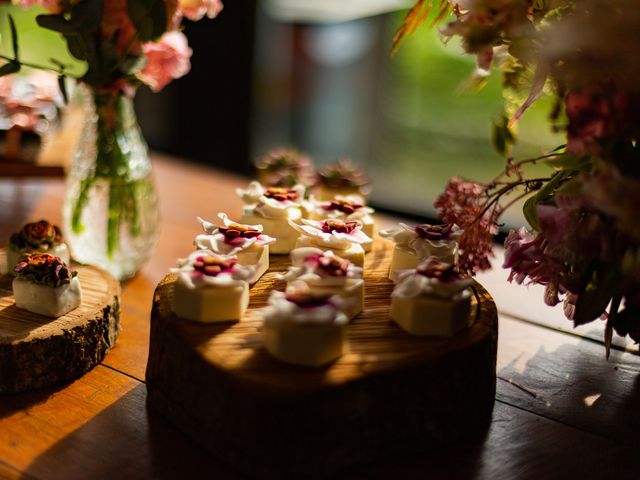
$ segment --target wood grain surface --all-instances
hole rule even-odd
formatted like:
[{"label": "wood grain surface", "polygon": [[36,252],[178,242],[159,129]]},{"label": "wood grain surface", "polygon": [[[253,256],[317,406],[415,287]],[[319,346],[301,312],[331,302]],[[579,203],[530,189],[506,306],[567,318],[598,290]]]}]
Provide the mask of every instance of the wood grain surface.
[{"label": "wood grain surface", "polygon": [[[77,377],[99,363],[110,348],[114,346],[120,329],[120,285],[112,276],[102,269],[88,266],[76,266],[82,290],[82,302],[79,307],[64,315],[55,319],[30,312],[16,307],[12,291],[13,275],[0,275],[0,393],[12,393],[41,387]],[[0,264],[6,263],[6,251],[0,248]]]},{"label": "wood grain surface", "polygon": [[[542,306],[535,290],[509,285],[500,274],[479,280],[496,300],[500,318],[497,394],[492,423],[486,434],[431,453],[398,455],[353,468],[334,478],[427,478],[503,480],[522,479],[637,479],[640,468],[637,415],[640,398],[640,358],[632,351],[614,351],[607,362],[600,335],[588,336],[595,323],[566,333],[547,323],[549,309]],[[246,478],[235,470],[225,466],[146,406],[146,387],[143,382],[149,346],[149,317],[154,289],[178,257],[189,251],[198,228],[195,215],[213,219],[218,211],[237,212],[241,206],[233,190],[248,183],[245,178],[156,155],[154,161],[161,205],[162,235],[154,255],[136,278],[122,285],[122,332],[117,344],[101,364],[76,381],[23,394],[0,397],[0,479],[122,479]],[[0,180],[0,243],[24,223],[44,218],[59,223],[64,187],[62,180]],[[378,221],[386,225],[398,220],[377,214]]]}]

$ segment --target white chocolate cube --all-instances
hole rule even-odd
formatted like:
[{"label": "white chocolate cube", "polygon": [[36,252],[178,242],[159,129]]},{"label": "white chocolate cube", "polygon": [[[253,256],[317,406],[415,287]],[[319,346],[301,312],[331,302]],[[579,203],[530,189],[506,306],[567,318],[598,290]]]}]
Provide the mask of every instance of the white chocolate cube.
[{"label": "white chocolate cube", "polygon": [[310,292],[315,295],[337,295],[341,297],[345,300],[344,305],[340,310],[351,320],[363,310],[365,286],[364,280],[360,279],[348,279],[346,285],[342,286],[335,285],[329,286],[323,286],[320,282],[309,284]]},{"label": "white chocolate cube", "polygon": [[269,245],[258,245],[254,244],[247,248],[241,251],[236,254],[238,261],[240,265],[256,266],[256,270],[253,276],[248,281],[251,285],[258,281],[267,270],[269,266]]},{"label": "white chocolate cube", "polygon": [[347,335],[347,324],[330,323],[326,324],[300,323],[291,321],[271,322],[266,321],[263,325],[262,330],[263,342],[268,352],[276,358],[284,362],[299,365],[316,367],[330,363],[341,356],[346,349]]},{"label": "white chocolate cube", "polygon": [[204,323],[214,323],[240,320],[248,307],[249,301],[249,292],[248,283],[244,282],[240,285],[218,286],[206,286],[195,288],[189,288],[177,279],[173,284],[172,310],[178,317]]},{"label": "white chocolate cube", "polygon": [[59,257],[64,261],[66,265],[70,265],[70,256],[67,244],[61,243],[48,250],[44,251],[36,250],[24,252],[18,252],[9,247],[7,251],[7,263],[8,273],[13,274],[15,266],[18,264],[21,256],[28,253],[47,253]]},{"label": "white chocolate cube", "polygon": [[259,224],[263,226],[263,230],[265,234],[275,238],[277,240],[270,244],[270,254],[288,254],[295,246],[299,233],[287,222],[290,220],[297,222],[302,216],[299,208],[292,208],[288,210],[288,215],[280,218],[269,218],[256,214],[253,206],[244,206],[240,223],[254,225]]},{"label": "white chocolate cube", "polygon": [[358,266],[363,267],[364,265],[364,250],[360,244],[352,243],[349,248],[345,249],[329,248],[315,243],[311,237],[304,236],[300,236],[295,243],[295,248],[310,247],[318,248],[323,251],[333,251],[335,255],[347,260]]},{"label": "white chocolate cube", "polygon": [[423,295],[411,298],[392,296],[390,316],[399,326],[412,335],[421,336],[431,335],[429,336],[451,337],[468,326],[470,314],[470,295],[468,291],[464,291],[453,299],[447,299],[429,295]]},{"label": "white chocolate cube", "polygon": [[368,237],[372,239],[372,241],[368,243],[362,244],[362,246],[365,252],[369,252],[372,250],[373,240],[375,232],[375,223],[373,219],[370,215],[366,215],[368,216],[363,217],[361,221],[362,225],[362,230]]},{"label": "white chocolate cube", "polygon": [[62,316],[80,306],[82,302],[82,293],[80,283],[77,277],[70,279],[70,283],[56,287],[52,287],[38,284],[22,278],[14,278],[12,285],[16,307],[38,314],[50,317],[57,318]]},{"label": "white chocolate cube", "polygon": [[419,265],[420,261],[414,250],[400,245],[396,245],[393,250],[389,274],[389,279],[395,282],[398,271],[409,269],[414,269]]},{"label": "white chocolate cube", "polygon": [[314,191],[314,195],[318,200],[323,201],[330,201],[337,196],[358,196],[364,200],[365,197],[359,187],[339,187],[341,188],[330,187],[323,185],[319,185]]}]

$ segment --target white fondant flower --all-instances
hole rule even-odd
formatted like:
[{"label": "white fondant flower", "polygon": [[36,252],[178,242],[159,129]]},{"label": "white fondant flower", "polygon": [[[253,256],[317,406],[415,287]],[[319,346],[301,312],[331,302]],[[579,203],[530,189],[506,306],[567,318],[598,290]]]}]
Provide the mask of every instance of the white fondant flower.
[{"label": "white fondant flower", "polygon": [[356,195],[342,196],[337,195],[332,201],[324,202],[316,200],[312,195],[309,200],[314,206],[314,210],[317,218],[336,218],[348,221],[359,221],[362,223],[372,220],[370,216],[374,213],[373,209],[366,206],[361,197]]},{"label": "white fondant flower", "polygon": [[182,259],[178,259],[176,268],[169,269],[173,273],[177,273],[180,281],[189,288],[198,288],[208,286],[228,286],[241,285],[248,280],[254,275],[256,267],[237,264],[237,258],[233,256],[226,256],[217,254],[209,250],[196,250],[189,255],[189,257]]},{"label": "white fondant flower", "polygon": [[316,245],[328,248],[334,248],[340,250],[348,249],[353,244],[364,244],[372,241],[362,230],[359,222],[347,222],[337,219],[330,219],[322,221],[315,221],[302,219],[302,226],[291,221],[289,222],[292,227],[304,235],[310,238]]},{"label": "white fondant flower", "polygon": [[345,324],[349,321],[345,314],[341,312],[342,299],[338,296],[312,296],[305,284],[296,284],[285,292],[273,291],[269,297],[268,304],[259,314],[265,321],[270,323],[291,322],[319,325]]},{"label": "white fondant flower", "polygon": [[292,188],[274,187],[265,188],[258,182],[254,181],[249,184],[248,190],[237,189],[236,191],[241,198],[248,204],[253,205],[257,214],[269,218],[278,218],[287,217],[289,213],[289,209],[296,208],[300,208],[300,205],[304,198],[305,187],[302,185],[296,185]]},{"label": "white fondant flower", "polygon": [[207,221],[199,217],[197,219],[200,223],[205,233],[197,236],[194,242],[198,249],[210,250],[221,255],[233,255],[254,245],[264,246],[275,241],[275,238],[269,236],[263,233],[263,229],[262,225],[251,225],[241,224],[230,219],[223,213],[217,214],[224,224],[220,226]]},{"label": "white fondant flower", "polygon": [[453,265],[430,258],[420,264],[417,269],[404,270],[399,273],[397,283],[392,293],[393,296],[407,298],[414,298],[423,294],[437,296],[442,298],[451,299],[456,298],[462,295],[469,295],[467,288],[474,283],[471,278],[464,278],[456,271]]},{"label": "white fondant flower", "polygon": [[400,222],[398,228],[380,231],[380,236],[394,241],[398,245],[413,250],[420,259],[425,259],[431,256],[437,256],[449,254],[453,254],[457,248],[457,241],[464,231],[454,224],[436,225],[422,224],[411,226]]},{"label": "white fondant flower", "polygon": [[292,265],[286,274],[280,276],[280,278],[288,282],[299,280],[311,285],[334,286],[339,286],[344,285],[350,280],[357,280],[362,279],[362,275],[363,269],[355,265],[351,262],[337,256],[331,251],[325,251],[311,247],[295,248],[291,253]]}]

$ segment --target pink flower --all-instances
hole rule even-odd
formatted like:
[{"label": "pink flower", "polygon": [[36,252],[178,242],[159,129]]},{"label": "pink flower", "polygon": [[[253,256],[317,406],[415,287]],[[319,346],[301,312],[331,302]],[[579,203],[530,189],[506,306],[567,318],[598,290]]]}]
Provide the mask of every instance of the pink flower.
[{"label": "pink flower", "polygon": [[51,13],[57,13],[61,11],[61,6],[59,0],[19,0],[19,6],[24,9],[39,5]]},{"label": "pink flower", "polygon": [[158,42],[148,42],[143,45],[143,53],[147,61],[147,63],[143,70],[138,74],[138,78],[150,86],[152,91],[158,92],[174,79],[178,78],[189,72],[190,68],[190,58],[193,52],[188,46],[187,40],[184,34],[178,31],[172,31],[164,34]]},{"label": "pink flower", "polygon": [[490,268],[489,258],[492,254],[493,246],[492,240],[498,229],[497,222],[500,212],[500,208],[491,208],[483,214],[486,203],[486,187],[479,183],[465,180],[459,177],[454,177],[448,183],[444,192],[438,196],[434,204],[439,211],[439,216],[444,222],[455,224],[461,227],[465,231],[457,242],[460,250],[459,265],[460,271],[471,274]]},{"label": "pink flower", "polygon": [[184,16],[189,19],[195,21],[202,19],[205,15],[209,18],[214,18],[223,10],[223,3],[219,0],[179,0],[179,9]]}]

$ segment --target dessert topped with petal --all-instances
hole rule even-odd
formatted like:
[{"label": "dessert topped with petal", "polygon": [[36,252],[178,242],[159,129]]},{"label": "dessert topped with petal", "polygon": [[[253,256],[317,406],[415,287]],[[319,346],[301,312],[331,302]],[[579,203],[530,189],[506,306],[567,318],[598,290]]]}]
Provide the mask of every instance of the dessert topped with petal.
[{"label": "dessert topped with petal", "polygon": [[336,219],[330,219],[319,221],[301,219],[301,226],[290,221],[290,224],[305,236],[309,238],[318,245],[324,247],[340,249],[346,249],[355,244],[359,245],[372,241],[362,230],[359,222],[355,221],[347,221]]},{"label": "dessert topped with petal", "polygon": [[300,185],[296,185],[291,188],[277,187],[265,187],[256,181],[251,182],[246,190],[240,189],[236,190],[238,194],[245,203],[249,205],[254,205],[256,213],[265,217],[270,218],[287,217],[289,209],[295,208],[299,208],[300,204],[304,198],[304,186]]},{"label": "dessert topped with petal", "polygon": [[290,188],[298,184],[308,186],[313,184],[315,180],[315,174],[311,158],[292,148],[278,148],[271,151],[256,161],[255,165],[258,172],[258,178],[262,184],[271,187],[283,187]]},{"label": "dessert topped with petal", "polygon": [[352,194],[365,196],[369,193],[370,181],[364,170],[356,165],[349,158],[342,158],[336,162],[325,166],[319,170],[317,176],[318,196],[323,200],[330,199],[337,195],[345,195]]},{"label": "dessert topped with petal", "polygon": [[36,251],[40,251],[44,252],[49,250],[54,247],[63,243],[62,231],[56,226],[45,220],[26,224],[17,232],[11,235],[10,240],[10,247],[19,252]]},{"label": "dessert topped with petal", "polygon": [[401,222],[397,228],[380,231],[380,236],[395,242],[391,264],[389,278],[395,281],[397,273],[402,270],[416,268],[421,261],[430,257],[456,265],[458,253],[458,240],[464,231],[454,224],[440,224],[434,225],[428,224],[408,225]]},{"label": "dessert topped with petal", "polygon": [[461,276],[454,265],[431,258],[429,258],[418,265],[415,270],[407,270],[399,273],[397,284],[392,295],[400,297],[414,297],[425,294],[431,295],[444,298],[452,298],[457,296],[469,287],[474,281],[470,278]]},{"label": "dessert topped with petal", "polygon": [[178,273],[178,280],[190,289],[211,286],[225,286],[240,285],[249,279],[254,273],[255,267],[238,264],[237,257],[221,255],[209,250],[196,250],[186,258],[178,260],[176,268],[170,269],[174,273]]},{"label": "dessert topped with petal", "polygon": [[7,260],[9,272],[12,272],[13,268],[18,262],[21,256],[26,253],[41,252],[45,252],[61,258],[67,265],[70,261],[69,250],[64,242],[61,230],[56,226],[45,220],[40,221],[26,224],[19,231],[12,234],[9,241],[9,246],[7,256]]},{"label": "dessert topped with petal", "polygon": [[263,226],[265,232],[276,239],[270,248],[270,252],[276,254],[288,253],[294,248],[298,233],[289,224],[289,220],[298,221],[302,216],[302,204],[304,200],[304,186],[298,185],[291,188],[275,187],[264,188],[259,182],[251,182],[247,190],[238,189],[237,193],[248,204],[243,208],[241,221],[246,224],[259,224]]},{"label": "dessert topped with petal", "polygon": [[24,255],[14,269],[14,273],[17,278],[27,280],[37,284],[55,288],[69,283],[78,274],[74,270],[70,269],[64,261],[59,257],[46,253],[33,253]]},{"label": "dessert topped with petal", "polygon": [[76,272],[68,267],[66,263],[59,257],[46,253],[39,253],[24,254],[14,269],[15,278],[12,284],[13,293],[17,307],[41,315],[57,318],[80,306],[82,302],[82,291]]},{"label": "dessert topped with petal", "polygon": [[198,220],[202,227],[205,233],[197,236],[194,243],[198,249],[209,249],[216,253],[224,255],[234,255],[253,246],[264,246],[274,242],[276,239],[264,234],[262,225],[253,225],[243,224],[233,221],[224,213],[217,214],[224,224],[218,225],[198,217]]},{"label": "dessert topped with petal", "polygon": [[311,285],[345,285],[349,279],[362,279],[362,269],[351,262],[335,255],[333,251],[324,251],[320,249],[311,247],[294,249],[291,253],[292,266],[290,266],[288,272],[281,277],[288,282],[297,280],[301,280]]},{"label": "dessert topped with petal", "polygon": [[347,318],[340,310],[341,299],[337,296],[324,294],[315,294],[305,288],[294,287],[285,292],[273,291],[269,298],[267,307],[259,313],[266,323],[291,322],[310,325],[314,325],[347,324]]}]

